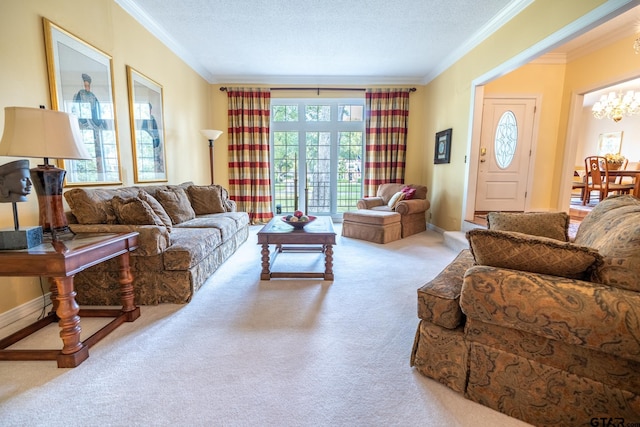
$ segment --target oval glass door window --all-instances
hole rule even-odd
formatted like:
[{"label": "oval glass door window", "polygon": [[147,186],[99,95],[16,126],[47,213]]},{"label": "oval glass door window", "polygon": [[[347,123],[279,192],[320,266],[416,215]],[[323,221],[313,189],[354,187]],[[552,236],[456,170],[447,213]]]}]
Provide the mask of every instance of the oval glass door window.
[{"label": "oval glass door window", "polygon": [[497,125],[496,130],[494,144],[494,154],[497,165],[502,169],[506,169],[512,162],[514,158],[516,150],[518,137],[518,131],[516,118],[513,112],[507,110],[501,117]]}]

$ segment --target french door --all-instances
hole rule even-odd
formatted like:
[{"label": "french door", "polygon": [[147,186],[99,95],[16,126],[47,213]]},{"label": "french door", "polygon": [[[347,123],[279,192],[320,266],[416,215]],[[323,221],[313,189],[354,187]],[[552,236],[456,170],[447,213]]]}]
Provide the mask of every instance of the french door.
[{"label": "french door", "polygon": [[357,200],[362,196],[362,173],[364,153],[364,99],[272,99],[271,140],[271,179],[275,214],[286,214],[298,210],[314,215],[327,215],[338,216],[345,211],[355,209]]}]

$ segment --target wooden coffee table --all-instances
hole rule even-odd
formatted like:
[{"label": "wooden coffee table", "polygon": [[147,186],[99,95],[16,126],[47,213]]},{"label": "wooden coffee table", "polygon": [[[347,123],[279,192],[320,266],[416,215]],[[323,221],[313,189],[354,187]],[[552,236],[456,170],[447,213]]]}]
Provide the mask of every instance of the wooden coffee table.
[{"label": "wooden coffee table", "polygon": [[[280,216],[274,218],[257,233],[258,244],[262,245],[262,265],[261,280],[269,280],[273,278],[321,278],[325,280],[333,280],[333,252],[332,245],[335,245],[336,234],[334,230],[331,217],[319,217],[313,222],[301,229],[295,229],[282,221]],[[272,272],[271,267],[277,255],[283,252],[320,252],[325,254],[325,272]],[[270,252],[269,245],[275,245],[274,251]]]}]

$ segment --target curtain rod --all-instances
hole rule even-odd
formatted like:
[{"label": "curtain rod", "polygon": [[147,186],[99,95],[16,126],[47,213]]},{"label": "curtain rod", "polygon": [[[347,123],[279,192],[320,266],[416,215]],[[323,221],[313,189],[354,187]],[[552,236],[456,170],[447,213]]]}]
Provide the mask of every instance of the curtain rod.
[{"label": "curtain rod", "polygon": [[[268,88],[272,91],[287,90],[293,91],[297,91],[316,90],[319,95],[320,90],[329,91],[366,91],[366,88],[342,88],[320,87],[315,88],[309,87],[276,87],[274,88]],[[415,92],[417,88],[413,87],[408,89],[411,92]],[[227,87],[220,87],[220,91],[227,91]]]}]

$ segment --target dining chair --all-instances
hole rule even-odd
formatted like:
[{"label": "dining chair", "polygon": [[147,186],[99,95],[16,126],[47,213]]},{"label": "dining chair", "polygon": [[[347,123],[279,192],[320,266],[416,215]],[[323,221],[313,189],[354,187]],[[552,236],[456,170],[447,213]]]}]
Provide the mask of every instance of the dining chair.
[{"label": "dining chair", "polygon": [[579,189],[580,191],[580,200],[581,202],[584,198],[584,194],[586,189],[586,181],[585,183],[586,176],[581,176],[579,172],[576,170],[574,170],[574,175],[572,183],[572,199],[573,197],[573,190],[575,190]]},{"label": "dining chair", "polygon": [[609,171],[606,158],[602,156],[589,156],[585,158],[586,181],[585,179],[586,188],[583,197],[582,206],[590,202],[591,191],[599,191],[599,202],[605,199],[610,193],[615,192],[622,194],[630,194],[634,187],[634,184],[620,184],[610,181],[609,176]]}]

